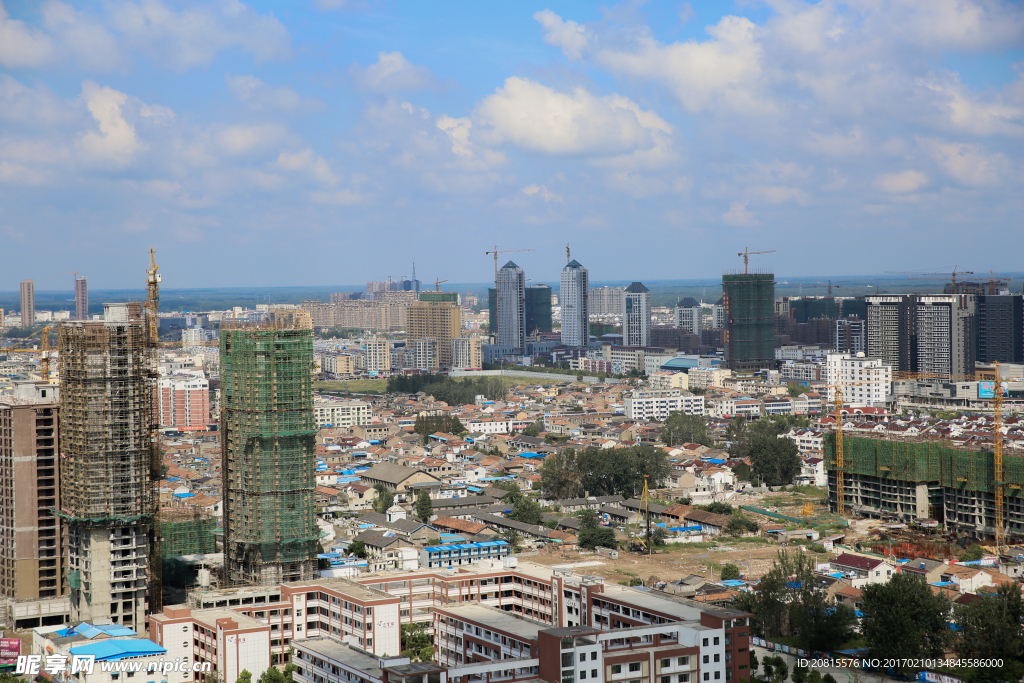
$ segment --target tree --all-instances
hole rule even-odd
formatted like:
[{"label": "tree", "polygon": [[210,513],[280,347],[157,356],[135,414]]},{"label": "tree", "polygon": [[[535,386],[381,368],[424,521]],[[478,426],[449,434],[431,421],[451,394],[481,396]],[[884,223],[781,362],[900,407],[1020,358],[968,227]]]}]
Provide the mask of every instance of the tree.
[{"label": "tree", "polygon": [[791,484],[795,476],[799,473],[801,466],[796,442],[788,438],[779,438],[775,436],[759,435],[750,440],[749,454],[754,470],[765,483],[771,486],[779,486]]},{"label": "tree", "polygon": [[540,470],[542,488],[546,496],[551,499],[562,499],[577,498],[581,492],[579,482],[575,451],[567,450],[547,455],[542,464]]},{"label": "tree", "polygon": [[586,510],[580,515],[581,529],[578,535],[578,545],[583,548],[592,549],[596,547],[605,547],[614,549],[618,546],[614,530],[606,527],[601,527],[598,523],[596,513],[591,510]]},{"label": "tree", "polygon": [[693,415],[688,415],[681,411],[676,411],[669,415],[664,424],[660,434],[661,441],[670,447],[686,443],[695,443],[706,446],[712,446],[712,441],[708,434],[706,421],[703,416]]},{"label": "tree", "polygon": [[433,513],[431,499],[427,490],[421,490],[418,495],[415,505],[414,513],[417,519],[424,523],[428,523]]},{"label": "tree", "polygon": [[378,483],[374,487],[377,492],[377,496],[373,504],[373,509],[379,513],[385,513],[388,509],[394,505],[395,496],[393,491],[382,484]]},{"label": "tree", "polygon": [[1003,667],[976,668],[971,680],[981,683],[995,683],[1001,681],[1019,681],[1024,675],[1024,629],[1021,625],[1024,620],[1024,609],[1020,590],[1016,584],[1001,584],[994,594],[987,595],[980,600],[955,607],[956,622],[960,627],[956,644],[958,656],[968,659],[1002,660]]},{"label": "tree", "polygon": [[734,508],[730,505],[726,503],[716,501],[705,505],[698,506],[698,509],[713,513],[715,514],[729,516],[733,514]]},{"label": "tree", "polygon": [[541,432],[544,428],[544,424],[543,420],[539,420],[525,427],[521,433],[526,436],[534,437],[538,437]]},{"label": "tree", "polygon": [[258,680],[258,683],[285,683],[285,678],[282,672],[275,667],[271,666],[261,674]]},{"label": "tree", "polygon": [[740,579],[741,574],[739,569],[735,564],[728,563],[723,565],[721,571],[721,580],[736,580]]},{"label": "tree", "polygon": [[[908,573],[897,573],[885,584],[870,584],[864,587],[862,632],[872,658],[904,660],[941,657],[951,639],[952,632],[948,625],[951,603],[946,597],[932,593],[931,588],[924,580]],[[896,672],[907,675],[918,670],[911,667],[898,667]]]},{"label": "tree", "polygon": [[794,665],[791,678],[792,683],[807,683],[809,671],[808,667],[800,664],[800,660],[798,658]]},{"label": "tree", "polygon": [[971,544],[961,557],[959,561],[976,561],[982,559],[984,556],[984,548],[978,544]]},{"label": "tree", "polygon": [[508,543],[511,553],[515,554],[521,551],[521,537],[518,532],[513,529],[508,529],[501,533],[501,538]]},{"label": "tree", "polygon": [[426,625],[422,623],[405,623],[400,626],[401,655],[416,661],[430,661],[433,656],[432,640],[426,629]]},{"label": "tree", "polygon": [[359,539],[350,543],[348,547],[349,552],[356,557],[362,558],[366,558],[367,554],[365,543]]},{"label": "tree", "polygon": [[541,507],[539,503],[529,498],[523,496],[514,503],[512,510],[507,516],[510,519],[532,525],[541,525],[543,522],[543,516]]},{"label": "tree", "polygon": [[243,669],[239,674],[236,683],[252,683],[252,674],[247,669]]},{"label": "tree", "polygon": [[831,673],[825,673],[822,678],[822,683],[837,683],[835,678],[833,677]]},{"label": "tree", "polygon": [[823,683],[822,675],[818,670],[812,669],[808,672],[807,679],[807,683]]},{"label": "tree", "polygon": [[771,683],[782,683],[788,676],[788,666],[781,656],[768,656],[763,659],[762,663],[763,679]]},{"label": "tree", "polygon": [[753,650],[750,650],[749,655],[749,667],[752,672],[757,671],[759,667],[759,663],[756,654]]},{"label": "tree", "polygon": [[651,542],[656,546],[662,546],[666,544],[667,534],[665,528],[658,526],[654,526],[651,530]]},{"label": "tree", "polygon": [[751,518],[741,514],[737,514],[731,516],[725,528],[726,533],[733,536],[738,536],[744,533],[753,533],[758,531],[759,527],[756,521]]}]

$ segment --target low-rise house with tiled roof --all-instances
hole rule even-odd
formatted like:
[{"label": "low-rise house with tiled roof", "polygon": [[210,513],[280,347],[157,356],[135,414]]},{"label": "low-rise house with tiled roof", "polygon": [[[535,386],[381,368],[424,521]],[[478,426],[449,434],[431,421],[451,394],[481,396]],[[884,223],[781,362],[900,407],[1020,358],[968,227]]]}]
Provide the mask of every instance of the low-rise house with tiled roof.
[{"label": "low-rise house with tiled roof", "polygon": [[701,525],[701,534],[708,535],[719,535],[723,533],[730,519],[730,517],[709,512],[704,510],[692,509],[684,515],[683,520],[689,525]]},{"label": "low-rise house with tiled roof", "polygon": [[881,558],[869,557],[848,553],[844,553],[829,562],[831,572],[841,572],[844,579],[848,580],[854,587],[862,587],[869,584],[888,582],[896,572],[896,566],[887,560]]}]

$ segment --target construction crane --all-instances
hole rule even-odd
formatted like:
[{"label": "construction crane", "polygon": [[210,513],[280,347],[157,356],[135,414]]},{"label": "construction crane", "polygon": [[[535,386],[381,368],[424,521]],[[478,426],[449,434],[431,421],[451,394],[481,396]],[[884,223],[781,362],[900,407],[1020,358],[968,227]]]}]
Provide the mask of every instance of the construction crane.
[{"label": "construction crane", "polygon": [[748,265],[749,263],[749,256],[753,255],[775,253],[775,250],[769,250],[761,251],[749,252],[745,246],[744,252],[737,253],[737,256],[743,257],[744,261],[744,273],[747,274],[749,273]]},{"label": "construction crane", "polygon": [[653,553],[653,543],[651,538],[650,519],[650,498],[648,484],[648,478],[645,474],[644,479],[644,484],[641,496],[639,509],[642,512],[646,522],[644,531],[641,534],[640,523],[641,517],[638,515],[634,524],[633,530],[630,536],[630,547],[648,551],[649,555]]},{"label": "construction crane", "polygon": [[47,326],[42,329],[32,334],[25,338],[25,341],[42,333],[39,349],[19,348],[8,347],[0,349],[0,351],[7,352],[40,354],[40,371],[41,381],[49,384],[50,376],[50,353],[49,338],[51,327]]},{"label": "construction crane", "polygon": [[[152,505],[152,521],[150,529],[150,584],[149,607],[154,613],[162,610],[162,532],[160,526],[160,505],[159,482],[162,477],[162,451],[159,438],[159,414],[154,408],[151,413],[150,430],[150,478]],[[149,249],[150,261],[147,273],[147,288],[148,294],[146,303],[147,331],[147,346],[149,365],[149,376],[153,393],[153,406],[158,403],[157,397],[159,373],[159,321],[158,317],[159,305],[159,288],[162,278],[155,260],[155,249]]]},{"label": "construction crane", "polygon": [[493,255],[494,259],[494,264],[495,282],[497,282],[498,266],[498,262],[499,254],[506,253],[533,252],[537,249],[501,249],[497,246],[495,246],[493,251],[484,252],[488,255]]},{"label": "construction crane", "polygon": [[996,295],[996,282],[1003,282],[1007,283],[1007,289],[1012,278],[1008,277],[995,278],[994,271],[990,269],[989,292],[990,295]]},{"label": "construction crane", "polygon": [[435,292],[440,292],[439,284],[440,286],[440,284],[448,282],[448,280],[441,280],[435,279],[434,283],[435,285]]},{"label": "construction crane", "polygon": [[843,433],[842,412],[844,401],[842,387],[860,386],[871,384],[871,382],[844,382],[840,385],[825,385],[823,389],[834,389],[833,402],[835,425],[835,453],[836,475],[836,513],[842,516],[845,512],[844,465],[844,454]]}]

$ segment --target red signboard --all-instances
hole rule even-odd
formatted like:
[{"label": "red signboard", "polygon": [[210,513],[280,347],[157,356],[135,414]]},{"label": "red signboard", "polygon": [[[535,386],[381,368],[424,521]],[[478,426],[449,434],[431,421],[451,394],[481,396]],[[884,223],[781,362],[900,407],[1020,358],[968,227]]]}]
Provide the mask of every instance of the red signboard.
[{"label": "red signboard", "polygon": [[21,639],[0,638],[0,665],[12,665],[16,664],[18,658],[21,654]]}]

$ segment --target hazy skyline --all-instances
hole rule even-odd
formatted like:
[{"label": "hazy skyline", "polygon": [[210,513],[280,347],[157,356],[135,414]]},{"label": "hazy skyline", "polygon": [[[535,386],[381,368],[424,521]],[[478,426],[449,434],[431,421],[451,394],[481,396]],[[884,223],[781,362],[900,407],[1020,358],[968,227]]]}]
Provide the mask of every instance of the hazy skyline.
[{"label": "hazy skyline", "polygon": [[775,249],[750,265],[796,276],[935,269],[1016,270],[1024,201],[1024,5],[1001,0],[626,2],[599,8],[588,2],[436,3],[318,0],[291,3],[149,0],[67,3],[5,0],[0,6],[0,288],[9,292],[30,277],[41,291],[69,287],[75,269],[97,290],[139,286],[153,245],[168,288],[324,285],[408,276],[415,261],[419,278],[481,283],[493,278],[492,246],[538,250],[509,256],[537,281],[556,281],[567,241],[594,281],[710,278],[743,266],[737,251]]}]

